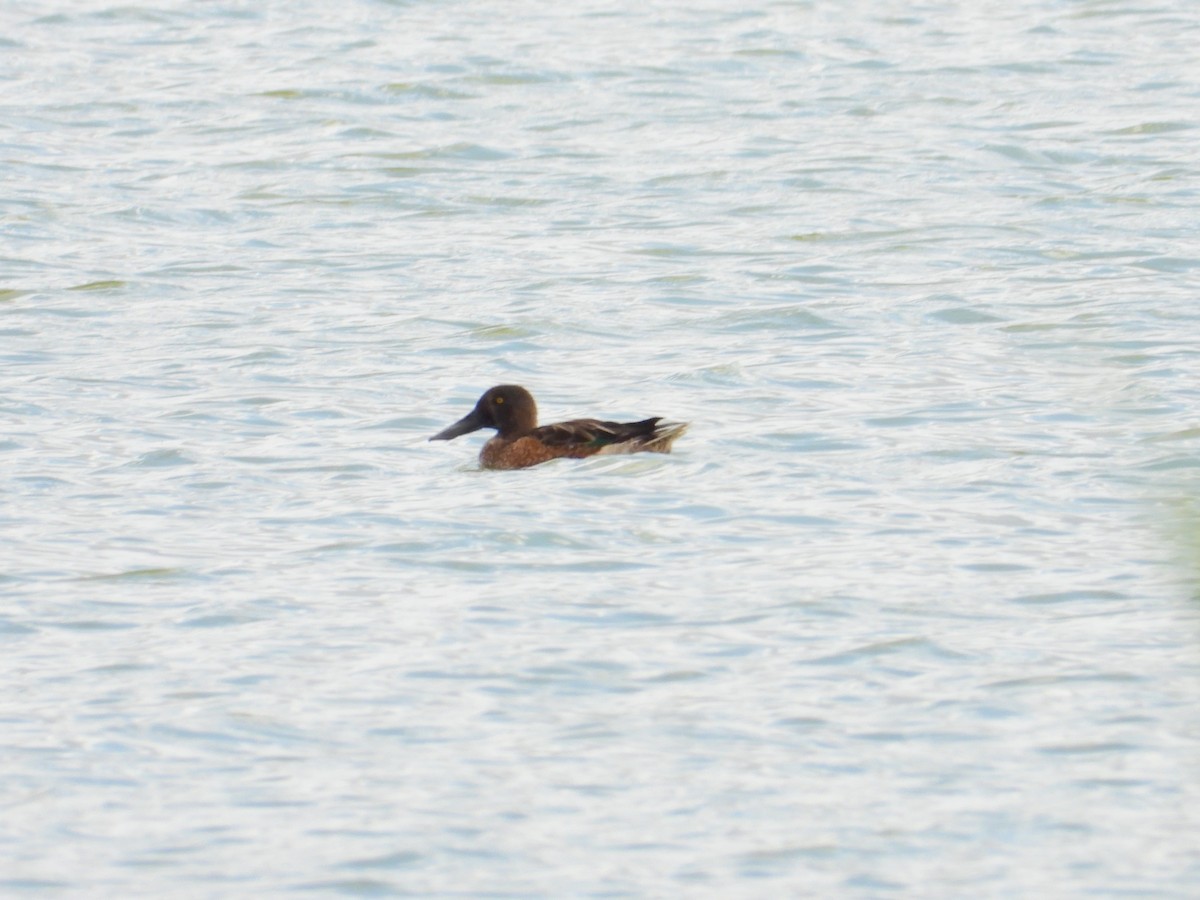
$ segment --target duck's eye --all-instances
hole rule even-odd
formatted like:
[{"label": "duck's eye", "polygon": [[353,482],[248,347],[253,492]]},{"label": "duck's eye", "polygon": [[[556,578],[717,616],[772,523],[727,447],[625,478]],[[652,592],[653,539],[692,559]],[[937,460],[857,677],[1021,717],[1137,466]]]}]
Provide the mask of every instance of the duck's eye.
[{"label": "duck's eye", "polygon": [[494,402],[499,405],[504,403],[504,398],[502,397],[496,397],[495,399],[494,397]]}]

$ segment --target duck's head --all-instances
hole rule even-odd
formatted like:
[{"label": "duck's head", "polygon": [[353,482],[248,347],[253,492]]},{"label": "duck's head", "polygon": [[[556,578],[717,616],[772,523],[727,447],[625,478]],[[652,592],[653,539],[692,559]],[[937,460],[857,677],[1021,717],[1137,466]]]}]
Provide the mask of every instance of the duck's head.
[{"label": "duck's head", "polygon": [[501,437],[514,437],[535,429],[537,421],[537,409],[532,395],[523,387],[515,385],[500,385],[491,388],[483,394],[472,411],[455,423],[433,436],[429,440],[448,440],[484,428],[495,428]]}]

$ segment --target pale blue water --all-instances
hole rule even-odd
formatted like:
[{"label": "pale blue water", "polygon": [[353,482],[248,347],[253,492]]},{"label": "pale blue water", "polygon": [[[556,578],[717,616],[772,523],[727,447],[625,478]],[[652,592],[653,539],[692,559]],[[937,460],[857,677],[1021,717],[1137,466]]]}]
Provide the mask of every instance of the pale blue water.
[{"label": "pale blue water", "polygon": [[[0,5],[0,763],[0,895],[48,897],[418,896],[422,897],[1195,896],[1200,877],[1200,225],[1200,26],[1191,3],[1114,0],[1003,3],[493,3],[70,2]],[[522,382],[538,396],[544,418],[664,416],[693,422],[674,454],[563,461],[523,472],[479,472],[480,435],[426,443],[497,382]]]}]

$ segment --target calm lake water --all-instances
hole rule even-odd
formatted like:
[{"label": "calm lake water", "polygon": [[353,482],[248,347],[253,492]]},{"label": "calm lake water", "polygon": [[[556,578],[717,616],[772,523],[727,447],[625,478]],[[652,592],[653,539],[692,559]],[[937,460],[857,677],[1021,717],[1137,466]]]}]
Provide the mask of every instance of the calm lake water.
[{"label": "calm lake water", "polygon": [[[1019,0],[1015,3],[807,2],[315,2],[12,0],[0,6],[0,803],[0,895],[40,897],[828,897],[1196,896],[1200,872],[1200,17],[1184,0]],[[482,434],[428,444],[492,383],[530,387],[545,418],[664,416],[693,423],[674,453],[559,462],[517,473],[478,470]]]}]

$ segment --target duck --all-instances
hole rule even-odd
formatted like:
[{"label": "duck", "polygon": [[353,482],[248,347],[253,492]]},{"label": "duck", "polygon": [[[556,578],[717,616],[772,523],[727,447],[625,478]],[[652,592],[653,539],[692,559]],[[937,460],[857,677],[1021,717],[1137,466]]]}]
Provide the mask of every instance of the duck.
[{"label": "duck", "polygon": [[531,467],[558,458],[584,458],[592,456],[643,452],[670,453],[672,445],[687,429],[689,423],[667,422],[658,416],[636,422],[622,423],[585,418],[538,426],[536,402],[529,391],[518,385],[498,385],[487,389],[470,413],[431,437],[430,441],[446,441],[487,427],[498,431],[484,445],[478,458],[483,469],[518,469]]}]

